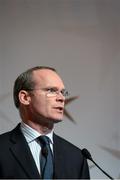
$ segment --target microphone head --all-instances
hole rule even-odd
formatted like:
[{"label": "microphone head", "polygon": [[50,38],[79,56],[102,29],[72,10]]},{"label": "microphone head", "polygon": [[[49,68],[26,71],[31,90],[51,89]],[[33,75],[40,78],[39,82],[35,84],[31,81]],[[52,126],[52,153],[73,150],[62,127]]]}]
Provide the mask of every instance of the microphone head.
[{"label": "microphone head", "polygon": [[85,158],[91,160],[92,161],[93,160],[91,155],[89,151],[85,148],[83,150],[82,148],[82,153]]}]

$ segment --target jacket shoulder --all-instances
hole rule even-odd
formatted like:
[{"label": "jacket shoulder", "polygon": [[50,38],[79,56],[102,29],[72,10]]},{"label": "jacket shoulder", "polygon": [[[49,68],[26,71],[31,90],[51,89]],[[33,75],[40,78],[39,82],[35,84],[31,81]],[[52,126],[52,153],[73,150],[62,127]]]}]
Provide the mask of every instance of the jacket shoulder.
[{"label": "jacket shoulder", "polygon": [[9,138],[10,140],[13,135],[17,135],[17,133],[20,133],[20,124],[18,124],[15,128],[10,131],[6,132],[2,134],[0,134],[0,143],[7,143],[9,140]]},{"label": "jacket shoulder", "polygon": [[55,143],[56,144],[60,146],[58,147],[60,147],[64,150],[74,151],[75,152],[79,154],[80,155],[81,154],[82,156],[81,149],[67,140],[55,134],[54,133],[53,139]]}]

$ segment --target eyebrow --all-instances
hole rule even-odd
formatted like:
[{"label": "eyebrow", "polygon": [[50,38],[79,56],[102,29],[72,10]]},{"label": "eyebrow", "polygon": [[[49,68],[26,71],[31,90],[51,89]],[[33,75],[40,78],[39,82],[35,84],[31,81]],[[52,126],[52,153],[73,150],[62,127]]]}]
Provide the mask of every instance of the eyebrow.
[{"label": "eyebrow", "polygon": [[[49,87],[45,87],[45,89],[48,88],[53,88],[59,90],[59,88],[55,86],[47,86]],[[67,90],[64,88],[60,89],[63,90]]]}]

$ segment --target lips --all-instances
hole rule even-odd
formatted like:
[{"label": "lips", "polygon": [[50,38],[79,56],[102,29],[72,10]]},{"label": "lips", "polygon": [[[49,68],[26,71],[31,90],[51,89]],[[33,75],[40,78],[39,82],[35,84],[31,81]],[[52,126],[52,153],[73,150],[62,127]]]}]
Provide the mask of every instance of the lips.
[{"label": "lips", "polygon": [[54,108],[58,110],[60,111],[63,111],[64,109],[64,107],[60,106]]}]

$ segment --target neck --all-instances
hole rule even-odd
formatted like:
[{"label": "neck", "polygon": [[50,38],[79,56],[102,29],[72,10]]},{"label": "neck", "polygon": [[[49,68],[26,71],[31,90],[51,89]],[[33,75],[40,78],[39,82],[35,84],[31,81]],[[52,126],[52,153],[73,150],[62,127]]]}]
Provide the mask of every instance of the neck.
[{"label": "neck", "polygon": [[20,115],[23,122],[29,126],[34,129],[41,134],[46,134],[50,133],[53,129],[54,125],[54,122],[52,120],[45,118],[41,116],[42,117],[38,116],[40,117],[34,117],[30,114],[29,114],[25,111],[22,110],[22,113],[20,110]]},{"label": "neck", "polygon": [[53,129],[54,125],[53,127],[53,124],[49,123],[43,123],[45,124],[38,123],[32,122],[34,121],[28,121],[30,120],[26,121],[23,120],[23,122],[29,126],[34,129],[41,134],[46,134],[50,133]]}]

